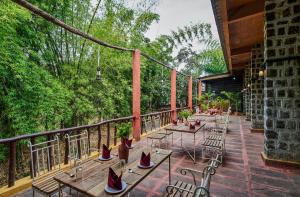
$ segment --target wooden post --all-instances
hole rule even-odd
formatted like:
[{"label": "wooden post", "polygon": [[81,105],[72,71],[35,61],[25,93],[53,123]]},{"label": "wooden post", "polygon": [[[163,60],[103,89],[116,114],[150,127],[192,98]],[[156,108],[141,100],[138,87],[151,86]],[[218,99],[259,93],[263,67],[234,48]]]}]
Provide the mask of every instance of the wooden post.
[{"label": "wooden post", "polygon": [[8,187],[11,187],[15,185],[15,178],[16,162],[16,141],[13,141],[9,143],[9,164],[8,181]]},{"label": "wooden post", "polygon": [[200,79],[198,82],[198,94],[199,104],[198,102],[199,106],[199,111],[201,111],[201,103],[200,99],[202,95],[202,82]]},{"label": "wooden post", "polygon": [[117,142],[117,127],[115,122],[114,131],[114,146],[116,146]]},{"label": "wooden post", "polygon": [[[48,142],[47,147],[48,145],[49,160],[47,163],[48,167],[47,165],[49,171],[52,170],[52,162],[53,164],[52,159],[52,149],[51,144],[52,143]],[[52,135],[47,135],[47,141],[48,141],[52,140],[52,138],[53,140]]]},{"label": "wooden post", "polygon": [[110,123],[107,123],[107,143],[106,145],[109,149],[110,143]]},{"label": "wooden post", "polygon": [[133,136],[138,142],[140,139],[141,131],[141,127],[140,108],[140,96],[141,92],[140,85],[140,52],[139,50],[135,50],[133,53],[132,68],[132,113],[134,118],[133,119],[132,125],[133,129]]},{"label": "wooden post", "polygon": [[189,76],[188,83],[188,106],[190,111],[192,112],[193,111],[192,96],[192,76]]},{"label": "wooden post", "polygon": [[171,107],[172,113],[171,111],[172,116],[172,120],[176,120],[177,119],[176,104],[176,70],[174,69],[172,69],[171,74],[171,100],[170,98],[171,103]]},{"label": "wooden post", "polygon": [[[31,178],[32,178],[36,176],[36,170],[35,172],[36,167],[35,169],[36,161],[37,158],[36,157],[36,152],[35,151],[32,155],[32,161],[33,159],[32,163],[30,160],[30,164]],[[31,137],[33,138],[30,138],[30,141],[33,146],[35,143],[35,137]],[[33,148],[32,146],[32,151],[36,150],[35,149],[35,145]],[[32,164],[33,162],[33,166],[31,166]],[[33,172],[32,170],[33,168]]]},{"label": "wooden post", "polygon": [[87,128],[87,132],[88,136],[87,135],[88,139],[88,155],[90,156],[91,151],[90,150],[90,143],[91,145],[90,140],[90,128]]},{"label": "wooden post", "polygon": [[[68,138],[64,137],[65,139],[65,151],[64,155],[65,153],[64,158],[64,164],[68,164],[69,160],[68,155],[69,157],[69,145]],[[68,133],[66,132],[64,136]]]},{"label": "wooden post", "polygon": [[98,150],[100,154],[101,140],[102,139],[101,132],[101,125],[99,125],[98,128]]}]

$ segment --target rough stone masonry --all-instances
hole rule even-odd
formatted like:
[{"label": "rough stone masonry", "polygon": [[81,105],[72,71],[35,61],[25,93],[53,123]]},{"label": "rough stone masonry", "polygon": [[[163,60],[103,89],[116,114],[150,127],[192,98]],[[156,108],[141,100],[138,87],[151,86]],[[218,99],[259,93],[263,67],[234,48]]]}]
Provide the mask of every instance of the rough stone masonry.
[{"label": "rough stone masonry", "polygon": [[258,74],[264,61],[264,56],[263,58],[264,50],[263,45],[259,44],[258,44],[252,48],[251,53],[250,73],[251,75],[251,89],[250,93],[251,93],[250,111],[251,121],[251,125],[252,129],[263,129],[264,121],[264,83],[263,79],[259,78]]},{"label": "rough stone masonry", "polygon": [[264,100],[265,104],[264,111],[264,123],[265,133],[264,152],[268,158],[283,160],[288,161],[300,162],[300,55],[300,0],[265,0],[265,47],[264,56],[267,63],[267,76],[264,82]]}]

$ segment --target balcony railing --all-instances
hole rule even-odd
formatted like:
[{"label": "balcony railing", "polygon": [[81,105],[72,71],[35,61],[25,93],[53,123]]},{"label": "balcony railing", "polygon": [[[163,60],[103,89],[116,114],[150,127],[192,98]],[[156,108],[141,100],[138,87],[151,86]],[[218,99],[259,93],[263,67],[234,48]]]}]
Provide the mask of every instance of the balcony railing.
[{"label": "balcony railing", "polygon": [[[112,145],[116,146],[118,142],[117,133],[117,125],[124,122],[130,122],[136,117],[130,116],[120,118],[102,121],[94,124],[80,126],[49,131],[44,131],[32,134],[28,134],[4,139],[0,139],[0,144],[4,144],[8,147],[8,151],[7,182],[8,187],[11,187],[15,185],[17,166],[16,168],[17,152],[17,148],[19,145],[28,157],[26,157],[25,165],[29,166],[30,164],[29,158],[30,158],[29,154],[30,153],[26,152],[27,146],[23,144],[29,141],[33,144],[40,141],[47,140],[51,140],[56,135],[58,135],[61,142],[62,150],[64,151],[63,158],[64,164],[68,164],[68,156],[69,148],[67,139],[63,137],[67,134],[71,135],[74,134],[78,134],[84,131],[87,131],[88,137],[88,147],[96,147],[97,150],[101,150],[100,149],[102,142],[108,146]],[[161,126],[165,126],[171,122],[171,118],[172,110],[167,110],[165,111],[155,112],[141,115],[141,121],[144,119],[151,119],[151,120],[155,117],[159,116],[161,120]],[[28,172],[22,172],[24,174],[28,175],[28,173],[32,174],[30,167],[25,169],[29,171]],[[175,110],[178,112],[184,109],[187,109],[188,107],[178,108]],[[142,135],[145,131],[143,123],[141,123],[142,126],[141,131]],[[22,176],[18,176],[18,178],[22,178]],[[50,154],[50,158],[52,157]]]}]

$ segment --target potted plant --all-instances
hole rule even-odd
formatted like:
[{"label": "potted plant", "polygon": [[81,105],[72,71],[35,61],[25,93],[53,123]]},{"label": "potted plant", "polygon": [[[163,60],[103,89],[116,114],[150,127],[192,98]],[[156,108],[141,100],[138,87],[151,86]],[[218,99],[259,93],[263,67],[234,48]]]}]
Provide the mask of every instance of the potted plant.
[{"label": "potted plant", "polygon": [[239,92],[233,93],[235,92],[229,92],[224,91],[220,92],[229,100],[229,106],[231,106],[232,107],[234,112],[235,112],[235,115],[237,115],[240,107],[241,101],[240,93]]},{"label": "potted plant", "polygon": [[184,111],[179,112],[179,116],[184,120],[185,120],[185,125],[188,126],[188,123],[187,119],[191,114],[191,112],[187,110],[182,110]]},{"label": "potted plant", "polygon": [[127,163],[128,161],[129,153],[129,149],[126,145],[126,138],[127,140],[130,134],[132,129],[130,121],[129,123],[124,123],[120,124],[117,128],[117,137],[121,139],[121,143],[118,148],[119,157],[120,159],[124,159]]}]

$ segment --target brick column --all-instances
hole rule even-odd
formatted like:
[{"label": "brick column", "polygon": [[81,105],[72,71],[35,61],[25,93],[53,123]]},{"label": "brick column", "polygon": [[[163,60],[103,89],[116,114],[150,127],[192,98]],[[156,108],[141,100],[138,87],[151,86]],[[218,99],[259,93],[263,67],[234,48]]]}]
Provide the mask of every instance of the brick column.
[{"label": "brick column", "polygon": [[188,106],[190,111],[193,111],[192,95],[192,76],[189,76],[188,83]]},{"label": "brick column", "polygon": [[251,66],[250,70],[251,74],[251,79],[256,78],[255,80],[252,80],[251,85],[251,111],[250,109],[251,117],[251,131],[254,132],[258,132],[262,133],[264,132],[263,128],[264,122],[263,117],[264,119],[264,96],[263,92],[264,88],[264,80],[258,78],[258,74],[261,66],[263,63],[264,58],[263,57],[263,46],[259,44],[258,44],[252,48],[251,53]]},{"label": "brick column", "polygon": [[140,140],[141,131],[141,127],[140,110],[140,97],[141,93],[140,84],[140,52],[139,50],[135,50],[133,53],[132,68],[132,113],[134,117],[133,124],[133,136],[135,139],[136,140]]},{"label": "brick column", "polygon": [[299,58],[300,50],[300,0],[289,1],[269,0],[265,2],[265,58],[267,63],[266,67],[267,75],[265,82],[265,115],[264,124],[265,130],[264,153],[265,158],[272,160],[291,161],[300,163],[300,87],[300,62]]},{"label": "brick column", "polygon": [[198,80],[198,94],[199,104],[198,102],[199,106],[199,112],[201,109],[201,104],[200,99],[202,95],[202,81],[200,80]]},{"label": "brick column", "polygon": [[176,104],[176,71],[174,68],[171,72],[171,96],[170,94],[171,100],[170,99],[171,104],[172,116],[172,120],[176,120],[177,119]]}]

